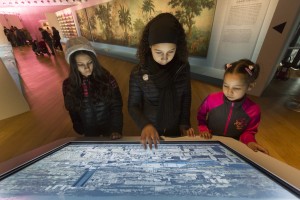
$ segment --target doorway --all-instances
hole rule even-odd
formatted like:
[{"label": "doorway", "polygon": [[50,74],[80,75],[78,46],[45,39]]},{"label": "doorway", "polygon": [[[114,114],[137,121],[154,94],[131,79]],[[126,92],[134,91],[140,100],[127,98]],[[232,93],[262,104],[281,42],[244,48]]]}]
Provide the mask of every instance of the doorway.
[{"label": "doorway", "polygon": [[281,83],[281,87],[277,88],[277,90],[281,88],[281,92],[286,92],[289,96],[290,97],[286,100],[285,105],[288,109],[296,112],[300,112],[300,24],[299,22],[295,31],[294,30],[293,36],[289,45],[286,50],[275,75],[275,79],[276,79],[283,83]]}]

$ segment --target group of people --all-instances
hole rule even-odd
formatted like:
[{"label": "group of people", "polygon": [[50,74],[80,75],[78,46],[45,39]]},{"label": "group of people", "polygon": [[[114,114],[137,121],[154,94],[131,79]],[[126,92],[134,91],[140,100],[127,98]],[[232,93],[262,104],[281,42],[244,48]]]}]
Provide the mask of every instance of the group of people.
[{"label": "group of people", "polygon": [[40,27],[39,30],[41,32],[42,38],[48,46],[50,48],[52,56],[53,55],[55,55],[55,49],[59,49],[57,50],[63,51],[63,49],[60,41],[61,39],[59,32],[55,27],[51,27],[52,31],[50,31],[49,27],[47,30]]},{"label": "group of people", "polygon": [[[37,54],[39,54],[46,53],[50,55],[49,51],[46,45],[41,45],[38,40],[33,40],[30,34],[26,28],[24,28],[20,29],[14,26],[12,26],[8,28],[4,26],[3,30],[8,40],[14,48],[15,47],[27,45],[32,45],[32,50]],[[50,31],[49,27],[47,30],[40,27],[39,30],[41,34],[43,40],[48,46],[51,51],[51,55],[55,55],[55,49],[62,51],[64,50],[60,41],[61,39],[59,31],[54,27],[51,27],[52,31]]]},{"label": "group of people", "polygon": [[32,38],[30,34],[27,29],[24,28],[20,29],[15,26],[10,26],[12,27],[8,28],[4,26],[3,29],[5,36],[6,34],[7,39],[11,44],[14,47],[27,45],[31,44],[32,40]]},{"label": "group of people", "polygon": [[[195,137],[195,132],[190,123],[191,91],[190,66],[188,60],[188,54],[186,36],[182,24],[171,13],[161,13],[147,23],[143,31],[137,51],[139,62],[131,72],[129,82],[128,110],[130,115],[141,131],[141,142],[145,148],[158,148],[160,136],[177,137],[185,135]],[[86,136],[97,136],[102,135],[116,140],[122,137],[123,118],[122,107],[122,97],[116,79],[98,61],[95,51],[87,39],[83,37],[78,37],[67,40],[65,57],[70,66],[69,76],[63,83],[63,92],[65,106],[69,113],[72,121],[74,130],[79,134]],[[259,65],[247,59],[242,59],[225,65],[223,91],[211,94],[200,104],[197,117],[198,121],[198,129],[200,137],[209,139],[214,135],[231,137],[241,141],[254,151],[259,151],[268,154],[267,150],[256,142],[255,137],[260,120],[260,111],[259,106],[249,99],[246,93],[254,87],[260,69]]]}]

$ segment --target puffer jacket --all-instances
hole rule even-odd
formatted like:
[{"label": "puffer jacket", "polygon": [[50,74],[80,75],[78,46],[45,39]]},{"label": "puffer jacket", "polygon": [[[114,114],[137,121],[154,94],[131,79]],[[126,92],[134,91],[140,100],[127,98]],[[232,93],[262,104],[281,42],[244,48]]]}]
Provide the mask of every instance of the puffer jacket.
[{"label": "puffer jacket", "polygon": [[148,70],[138,66],[135,67],[131,73],[130,77],[129,88],[128,109],[129,113],[139,128],[142,129],[148,124],[152,124],[156,128],[160,136],[176,137],[181,136],[180,129],[186,129],[190,128],[190,115],[191,99],[190,68],[189,63],[186,63],[181,74],[175,78],[175,86],[177,97],[177,99],[175,99],[177,107],[175,114],[173,118],[177,125],[170,129],[166,129],[163,127],[158,127],[157,116],[159,105],[159,90],[151,79],[151,75],[150,75]]},{"label": "puffer jacket", "polygon": [[[103,135],[109,137],[111,133],[116,132],[122,134],[123,122],[122,103],[122,99],[120,91],[117,83],[113,76],[110,76],[110,83],[113,89],[113,93],[112,100],[108,103],[103,102],[99,102],[96,104],[92,104],[90,97],[84,97],[82,103],[82,107],[80,111],[76,111],[68,110],[73,124],[73,129],[79,134],[87,136],[96,136]],[[67,78],[63,83],[63,93],[65,99],[67,85],[69,82]]]}]

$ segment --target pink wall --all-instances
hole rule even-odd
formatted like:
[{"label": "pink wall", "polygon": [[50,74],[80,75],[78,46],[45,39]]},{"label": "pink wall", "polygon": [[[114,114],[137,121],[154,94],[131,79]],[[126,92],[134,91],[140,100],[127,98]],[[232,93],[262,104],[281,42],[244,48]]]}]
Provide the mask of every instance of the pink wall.
[{"label": "pink wall", "polygon": [[[63,10],[67,8],[73,7],[78,9],[79,8],[86,7],[105,2],[109,1],[111,0],[89,0],[89,1],[82,4],[78,6],[70,6],[66,5],[58,6],[42,6],[36,7],[38,6],[32,7],[19,7],[17,10],[20,15],[19,17],[24,28],[26,28],[30,33],[33,39],[41,39],[41,35],[38,29],[40,26],[40,20],[47,20],[45,13],[55,13],[55,12]],[[17,25],[11,24],[20,28],[22,28]]]},{"label": "pink wall", "polygon": [[64,9],[69,7],[71,6],[50,6],[48,7],[44,6],[42,7],[28,7],[20,11],[20,18],[23,25],[26,29],[30,32],[33,39],[40,39],[41,37],[41,35],[38,29],[40,26],[39,20],[46,20],[45,12],[46,13],[54,13],[56,12]]},{"label": "pink wall", "polygon": [[2,26],[7,26],[5,27],[10,28],[11,25],[16,26],[18,28],[23,28],[23,24],[20,21],[19,17],[17,15],[13,15],[1,14],[0,17],[0,22]]}]

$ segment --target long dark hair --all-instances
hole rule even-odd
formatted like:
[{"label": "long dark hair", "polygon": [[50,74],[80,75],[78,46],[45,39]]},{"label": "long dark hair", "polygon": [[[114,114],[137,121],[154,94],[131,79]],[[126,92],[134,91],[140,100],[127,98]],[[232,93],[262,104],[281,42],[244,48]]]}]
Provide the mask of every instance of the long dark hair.
[{"label": "long dark hair", "polygon": [[176,52],[175,56],[179,61],[183,62],[187,62],[188,60],[188,50],[187,46],[186,35],[182,25],[175,16],[170,13],[161,13],[148,22],[148,23],[145,27],[142,33],[138,49],[137,48],[137,53],[136,55],[139,60],[140,66],[144,65],[146,61],[146,58],[151,55],[151,51],[148,39],[149,37],[149,29],[152,23],[158,20],[165,15],[169,15],[173,17],[174,18],[176,22],[175,26],[178,31],[178,36]]},{"label": "long dark hair", "polygon": [[100,102],[109,102],[112,96],[112,88],[110,84],[110,74],[107,70],[102,67],[97,58],[95,54],[89,51],[82,50],[78,51],[70,55],[70,71],[68,79],[68,84],[64,88],[66,92],[65,97],[65,105],[68,110],[78,110],[81,108],[83,99],[82,84],[83,77],[78,70],[77,64],[75,59],[77,55],[82,54],[88,55],[91,59],[93,63],[93,69],[92,74],[88,77],[89,83],[89,96],[93,104],[96,104]]}]

